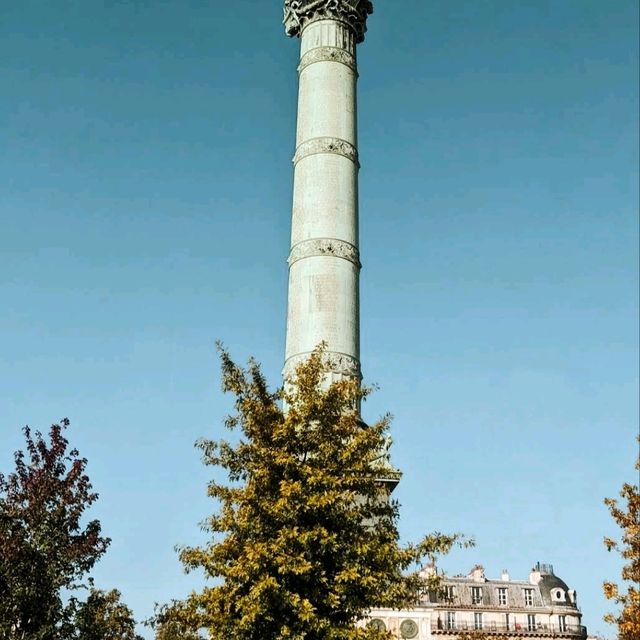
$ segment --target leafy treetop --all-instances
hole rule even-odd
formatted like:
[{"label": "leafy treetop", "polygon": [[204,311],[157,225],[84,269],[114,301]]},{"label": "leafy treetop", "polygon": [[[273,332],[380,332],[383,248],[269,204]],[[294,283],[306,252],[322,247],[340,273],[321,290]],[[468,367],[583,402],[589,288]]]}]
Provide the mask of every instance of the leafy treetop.
[{"label": "leafy treetop", "polygon": [[59,637],[60,629],[68,620],[72,609],[61,600],[61,589],[73,590],[80,587],[84,576],[108,547],[110,540],[101,536],[101,525],[96,519],[83,524],[84,511],[98,498],[85,471],[87,461],[74,449],[68,450],[68,442],[63,434],[69,423],[67,419],[51,426],[48,443],[39,431],[34,434],[25,426],[26,452],[18,451],[14,454],[15,470],[7,476],[0,474],[0,638],[28,638],[32,640],[47,640]]},{"label": "leafy treetop", "polygon": [[[618,625],[618,634],[619,640],[638,640],[640,636],[640,499],[639,488],[637,484],[624,483],[620,492],[621,504],[617,499],[605,498],[604,502],[608,507],[612,517],[622,532],[620,542],[608,537],[604,537],[604,543],[609,551],[616,550],[626,562],[622,569],[622,580],[629,584],[624,592],[616,583],[609,581],[604,582],[603,587],[605,597],[612,600],[622,608],[618,614],[609,613],[604,617],[605,621]],[[634,468],[640,472],[640,454]]]},{"label": "leafy treetop", "polygon": [[218,509],[204,524],[211,537],[206,546],[181,548],[180,559],[187,571],[199,569],[214,582],[185,599],[164,607],[157,619],[164,624],[175,621],[191,629],[207,629],[211,640],[350,640],[389,637],[383,632],[359,624],[373,605],[399,607],[414,604],[426,586],[416,570],[421,561],[432,561],[461,540],[459,535],[432,534],[414,545],[400,546],[397,527],[398,504],[385,493],[375,462],[385,445],[390,420],[388,416],[366,427],[354,409],[369,391],[348,378],[326,387],[322,347],[318,348],[281,390],[271,392],[256,361],[250,361],[247,371],[236,365],[222,349],[223,390],[235,396],[235,413],[227,418],[226,427],[239,433],[236,442],[199,440],[204,463],[224,470],[228,481],[211,480],[207,493],[217,501]]},{"label": "leafy treetop", "polygon": [[174,621],[169,621],[157,625],[155,631],[155,640],[201,640],[201,636],[197,632],[187,628],[183,625]]},{"label": "leafy treetop", "polygon": [[74,636],[77,640],[144,640],[135,633],[135,623],[131,610],[120,599],[121,595],[119,591],[115,589],[108,591],[92,589],[85,603],[80,603],[74,617],[74,622],[73,626]]}]

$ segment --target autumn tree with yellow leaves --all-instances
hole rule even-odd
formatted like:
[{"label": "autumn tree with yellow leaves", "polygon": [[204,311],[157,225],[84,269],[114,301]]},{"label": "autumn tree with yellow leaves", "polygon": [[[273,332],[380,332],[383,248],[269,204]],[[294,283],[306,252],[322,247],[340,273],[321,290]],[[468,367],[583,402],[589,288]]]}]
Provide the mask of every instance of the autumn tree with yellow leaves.
[{"label": "autumn tree with yellow leaves", "polygon": [[[621,609],[616,613],[610,613],[605,616],[604,620],[618,626],[618,640],[639,640],[640,634],[640,494],[638,485],[625,483],[619,493],[620,499],[605,498],[604,502],[608,507],[612,517],[623,532],[619,541],[605,536],[604,543],[609,551],[617,550],[625,561],[622,571],[622,581],[628,585],[621,588],[617,583],[609,581],[604,582],[603,586],[605,597],[616,603]],[[634,468],[640,472],[640,454]]]},{"label": "autumn tree with yellow leaves", "polygon": [[389,637],[387,632],[362,623],[372,606],[411,606],[425,585],[416,570],[422,561],[431,561],[457,544],[464,544],[459,535],[431,534],[415,545],[400,546],[397,527],[398,503],[381,494],[380,470],[375,461],[385,449],[389,423],[388,416],[367,427],[353,408],[369,393],[355,380],[343,380],[326,387],[321,347],[296,372],[284,389],[270,392],[259,366],[252,360],[246,370],[238,366],[222,351],[223,389],[235,396],[235,413],[226,419],[226,426],[239,435],[234,442],[203,440],[198,443],[205,464],[224,470],[227,481],[211,480],[207,493],[218,502],[216,511],[205,523],[211,537],[206,546],[181,548],[180,559],[187,571],[202,570],[210,582],[202,590],[162,608],[156,620],[159,625],[176,622],[184,629],[204,630],[211,640],[381,640]]}]

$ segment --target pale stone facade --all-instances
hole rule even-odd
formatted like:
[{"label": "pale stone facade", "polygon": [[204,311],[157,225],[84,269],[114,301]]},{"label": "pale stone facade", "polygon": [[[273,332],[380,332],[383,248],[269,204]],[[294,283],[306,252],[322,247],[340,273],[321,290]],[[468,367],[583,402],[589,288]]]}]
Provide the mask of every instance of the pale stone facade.
[{"label": "pale stone facade", "polygon": [[440,592],[424,594],[418,606],[409,610],[373,609],[366,623],[390,630],[394,638],[413,640],[454,640],[466,634],[477,636],[498,637],[505,640],[527,637],[536,638],[565,638],[569,640],[584,640],[587,636],[586,628],[581,625],[581,613],[578,607],[576,592],[554,574],[552,566],[538,563],[527,580],[512,580],[505,570],[499,579],[486,579],[483,567],[478,565],[466,576],[444,577]]}]

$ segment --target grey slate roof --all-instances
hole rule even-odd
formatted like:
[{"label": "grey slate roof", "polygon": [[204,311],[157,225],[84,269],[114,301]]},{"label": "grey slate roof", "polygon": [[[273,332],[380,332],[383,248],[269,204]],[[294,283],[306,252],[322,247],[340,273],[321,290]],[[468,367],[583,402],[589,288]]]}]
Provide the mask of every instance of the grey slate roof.
[{"label": "grey slate roof", "polygon": [[[443,587],[453,587],[453,596],[450,600],[442,593],[430,593],[428,597],[429,601],[437,604],[443,608],[482,608],[486,607],[494,609],[530,609],[554,607],[566,608],[576,610],[575,594],[563,580],[551,573],[541,574],[539,582],[535,584],[529,581],[474,579],[470,577],[454,577],[444,576],[442,583]],[[499,590],[506,590],[507,600],[506,605],[500,604]],[[474,602],[474,589],[481,594],[481,602]],[[531,600],[527,602],[526,595],[530,596]]]}]

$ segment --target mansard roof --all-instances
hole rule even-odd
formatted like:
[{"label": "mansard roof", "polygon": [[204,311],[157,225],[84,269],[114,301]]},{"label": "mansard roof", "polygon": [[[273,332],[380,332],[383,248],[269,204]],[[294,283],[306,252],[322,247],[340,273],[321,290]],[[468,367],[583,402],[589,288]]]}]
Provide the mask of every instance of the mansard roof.
[{"label": "mansard roof", "polygon": [[[525,608],[564,607],[577,610],[576,593],[560,578],[554,574],[551,565],[542,565],[538,563],[532,571],[529,580],[511,580],[505,571],[501,579],[486,579],[482,566],[476,566],[468,576],[442,576],[442,587],[454,587],[447,592],[445,588],[438,594],[429,593],[429,601],[441,607],[466,608],[474,608],[483,607],[498,608],[506,606],[510,608]],[[500,600],[506,595],[506,603]]]}]

